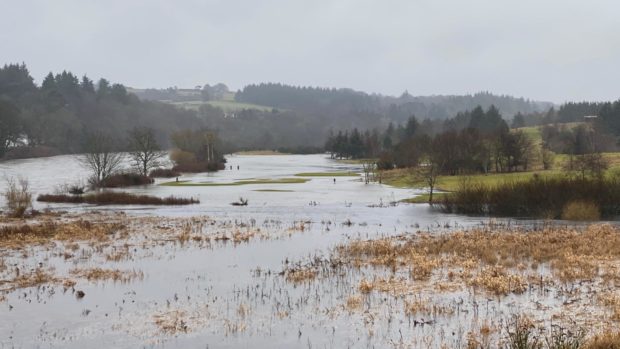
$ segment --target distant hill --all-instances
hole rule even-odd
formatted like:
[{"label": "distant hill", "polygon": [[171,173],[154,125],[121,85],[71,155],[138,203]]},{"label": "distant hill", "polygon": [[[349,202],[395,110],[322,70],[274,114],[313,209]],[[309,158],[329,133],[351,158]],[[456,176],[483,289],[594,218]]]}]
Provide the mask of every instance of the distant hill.
[{"label": "distant hill", "polygon": [[265,83],[256,85],[249,85],[235,95],[235,99],[240,102],[249,103],[279,108],[309,112],[322,112],[341,113],[355,111],[361,111],[377,113],[384,115],[395,122],[403,122],[413,114],[419,119],[445,119],[453,117],[459,112],[470,110],[479,105],[486,108],[494,104],[506,119],[510,119],[517,113],[526,114],[536,112],[544,112],[553,106],[551,102],[535,101],[503,95],[496,95],[486,92],[482,92],[471,95],[456,96],[452,95],[422,96],[415,96],[405,93],[399,97],[395,97],[371,94],[350,89],[338,89],[307,87],[298,87],[274,83]]},{"label": "distant hill", "polygon": [[[367,93],[346,88],[297,87],[278,83],[250,84],[237,93],[228,91],[224,84],[212,86],[189,88],[146,89],[127,88],[129,92],[144,100],[152,100],[174,104],[181,107],[197,110],[204,102],[228,112],[232,112],[248,109],[267,111],[273,108],[296,111],[313,114],[317,113],[333,115],[340,115],[361,112],[381,115],[397,123],[405,122],[412,114],[419,119],[447,119],[453,117],[458,113],[473,109],[478,105],[486,109],[492,105],[496,106],[504,118],[509,120],[518,113],[527,114],[546,111],[553,107],[553,103],[482,92],[471,95],[449,95],[415,96],[405,93],[398,97]],[[221,90],[210,93],[205,91],[214,88],[219,85]]]}]

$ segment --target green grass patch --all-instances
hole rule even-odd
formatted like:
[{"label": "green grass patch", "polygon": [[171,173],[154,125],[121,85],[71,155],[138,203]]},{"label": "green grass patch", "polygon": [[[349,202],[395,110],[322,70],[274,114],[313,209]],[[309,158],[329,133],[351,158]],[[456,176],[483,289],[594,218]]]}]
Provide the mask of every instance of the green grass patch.
[{"label": "green grass patch", "polygon": [[358,173],[352,172],[308,172],[304,173],[300,173],[294,175],[297,177],[358,177],[359,175]]},{"label": "green grass patch", "polygon": [[[436,186],[437,190],[450,192],[458,189],[463,180],[468,180],[488,186],[493,186],[501,184],[505,182],[519,181],[523,181],[531,179],[535,173],[541,176],[547,176],[552,177],[557,176],[561,176],[563,172],[559,170],[549,170],[545,171],[527,172],[497,173],[469,175],[439,176]],[[416,170],[401,170],[385,171],[383,183],[400,188],[411,188],[420,189],[428,187],[420,171]]]},{"label": "green grass patch", "polygon": [[182,181],[176,182],[176,181],[161,183],[160,186],[181,186],[198,187],[205,186],[203,187],[216,186],[237,186],[242,185],[265,184],[294,184],[305,183],[311,179],[297,178],[281,178],[279,179],[269,179],[247,180],[239,181],[228,183],[199,182],[197,183],[186,181]]},{"label": "green grass patch", "polygon": [[[422,194],[415,197],[401,200],[401,202],[415,204],[428,203],[430,195],[428,194]],[[436,203],[440,202],[442,199],[447,193],[439,192],[441,193],[434,193],[433,196],[433,201]]]},{"label": "green grass patch", "polygon": [[237,102],[233,100],[228,100],[202,101],[195,101],[173,102],[172,104],[182,108],[193,110],[199,110],[203,104],[208,104],[214,107],[220,108],[225,112],[235,112],[247,109],[250,109],[262,111],[270,111],[275,108],[259,105],[247,103],[243,103]]},{"label": "green grass patch", "polygon": [[370,162],[374,163],[377,162],[378,159],[333,159],[341,163],[348,164],[362,164]]}]

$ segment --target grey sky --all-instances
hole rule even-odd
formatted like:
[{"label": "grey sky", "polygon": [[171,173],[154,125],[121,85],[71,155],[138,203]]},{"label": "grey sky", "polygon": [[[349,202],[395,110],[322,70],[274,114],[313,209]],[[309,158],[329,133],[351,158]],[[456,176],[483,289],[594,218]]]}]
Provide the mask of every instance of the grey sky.
[{"label": "grey sky", "polygon": [[0,0],[0,63],[26,62],[38,82],[49,71],[68,70],[94,78],[103,77],[135,87],[192,87],[198,84],[223,82],[236,89],[250,83],[267,82],[333,87],[349,87],[365,91],[397,95],[406,89],[413,95],[474,93],[482,90],[557,102],[569,100],[607,100],[620,98],[620,1],[470,0],[309,0],[305,1],[287,0],[135,0]]}]

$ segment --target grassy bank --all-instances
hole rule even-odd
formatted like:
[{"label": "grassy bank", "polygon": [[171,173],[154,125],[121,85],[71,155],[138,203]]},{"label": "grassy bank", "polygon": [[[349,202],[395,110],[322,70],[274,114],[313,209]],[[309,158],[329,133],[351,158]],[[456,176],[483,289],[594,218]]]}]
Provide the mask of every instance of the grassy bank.
[{"label": "grassy bank", "polygon": [[40,202],[59,203],[66,203],[83,204],[81,203],[100,205],[186,205],[199,203],[198,200],[191,198],[181,198],[172,196],[163,198],[145,195],[137,195],[128,193],[116,192],[102,192],[100,193],[81,195],[58,195],[48,194],[40,195],[36,200]]},{"label": "grassy bank", "polygon": [[[449,192],[457,190],[461,182],[468,180],[485,185],[495,185],[509,181],[525,181],[530,179],[537,175],[543,177],[554,177],[562,174],[563,172],[559,170],[547,170],[545,171],[519,172],[505,173],[476,174],[474,175],[438,176],[436,189]],[[421,172],[415,169],[396,169],[383,172],[383,183],[389,185],[401,188],[405,188],[422,189],[428,186]]]},{"label": "grassy bank", "polygon": [[[415,197],[401,200],[401,202],[408,203],[416,204],[425,203],[429,203],[430,194],[423,194]],[[433,193],[433,202],[440,202],[447,193],[441,192],[437,193]]]}]

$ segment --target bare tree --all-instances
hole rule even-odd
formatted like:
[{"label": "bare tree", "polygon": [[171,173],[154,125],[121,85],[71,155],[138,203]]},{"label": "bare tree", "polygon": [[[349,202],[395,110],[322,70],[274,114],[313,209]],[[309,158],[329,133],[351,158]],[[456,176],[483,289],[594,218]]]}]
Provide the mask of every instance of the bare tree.
[{"label": "bare tree", "polygon": [[602,153],[598,152],[594,152],[592,153],[584,154],[575,156],[575,158],[572,165],[574,170],[579,172],[582,180],[584,180],[588,174],[592,177],[598,178],[602,178],[609,167],[609,161],[603,157]]},{"label": "bare tree", "polygon": [[142,176],[147,176],[151,169],[159,167],[162,159],[167,155],[160,147],[155,138],[154,130],[150,128],[134,128],[129,135],[130,156],[132,160],[132,164]]},{"label": "bare tree", "polygon": [[122,154],[114,151],[114,143],[111,138],[101,133],[96,133],[89,136],[86,148],[86,153],[81,156],[80,160],[83,166],[91,172],[91,176],[89,179],[90,184],[94,187],[100,186],[103,180],[104,180],[116,172],[120,168],[123,157]]},{"label": "bare tree", "polygon": [[433,203],[433,198],[434,190],[436,186],[439,174],[441,173],[441,165],[435,161],[431,161],[426,167],[424,175],[425,181],[429,188],[429,203]]},{"label": "bare tree", "polygon": [[362,161],[363,170],[364,174],[364,180],[365,184],[368,184],[376,180],[375,177],[376,163],[373,161]]},{"label": "bare tree", "polygon": [[541,159],[543,166],[543,170],[548,170],[552,168],[554,163],[555,155],[552,151],[548,149],[543,147],[541,150]]}]

